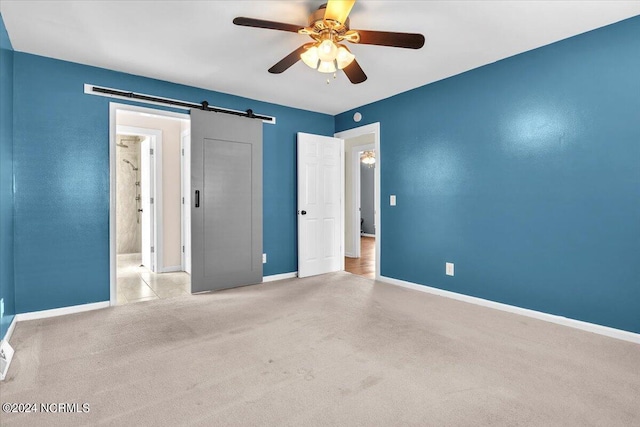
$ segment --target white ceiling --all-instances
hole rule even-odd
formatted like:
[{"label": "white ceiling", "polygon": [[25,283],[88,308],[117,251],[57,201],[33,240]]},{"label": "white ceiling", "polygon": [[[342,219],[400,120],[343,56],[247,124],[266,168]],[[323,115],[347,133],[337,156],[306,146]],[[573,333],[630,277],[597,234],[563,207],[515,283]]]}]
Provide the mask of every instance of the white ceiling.
[{"label": "white ceiling", "polygon": [[360,45],[349,45],[369,78],[362,84],[352,85],[342,72],[327,86],[326,75],[312,70],[299,62],[281,75],[268,74],[267,69],[302,44],[311,40],[306,36],[285,32],[234,26],[233,17],[242,16],[306,25],[308,14],[325,1],[96,1],[51,1],[1,0],[0,10],[15,50],[194,86],[324,113],[335,114],[541,46],[640,14],[640,1],[541,1],[402,1],[358,0],[350,15],[352,29],[362,29],[424,33],[426,45],[419,50]]}]

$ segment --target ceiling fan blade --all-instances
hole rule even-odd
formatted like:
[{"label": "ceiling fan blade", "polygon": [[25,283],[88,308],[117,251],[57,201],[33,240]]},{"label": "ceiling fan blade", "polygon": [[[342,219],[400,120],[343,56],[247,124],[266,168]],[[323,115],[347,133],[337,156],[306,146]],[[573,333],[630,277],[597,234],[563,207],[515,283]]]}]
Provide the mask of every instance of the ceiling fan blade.
[{"label": "ceiling fan blade", "polygon": [[358,84],[363,82],[368,79],[366,75],[356,60],[354,59],[351,64],[344,68],[343,70],[349,79],[353,84]]},{"label": "ceiling fan blade", "polygon": [[292,52],[270,68],[268,72],[273,74],[277,74],[281,73],[285,71],[301,59],[300,55],[305,52],[307,46],[303,45],[298,48]]},{"label": "ceiling fan blade", "polygon": [[237,17],[232,21],[235,25],[251,27],[269,29],[284,31],[293,32],[297,33],[299,29],[305,28],[302,26],[272,21],[263,20],[251,18],[243,17]]},{"label": "ceiling fan blade", "polygon": [[425,38],[422,34],[414,33],[404,33],[379,31],[355,30],[360,36],[359,44],[365,44],[386,46],[395,47],[415,49],[419,49],[424,46]]},{"label": "ceiling fan blade", "polygon": [[328,0],[328,2],[325,11],[324,19],[336,21],[342,24],[345,24],[347,18],[356,0]]}]

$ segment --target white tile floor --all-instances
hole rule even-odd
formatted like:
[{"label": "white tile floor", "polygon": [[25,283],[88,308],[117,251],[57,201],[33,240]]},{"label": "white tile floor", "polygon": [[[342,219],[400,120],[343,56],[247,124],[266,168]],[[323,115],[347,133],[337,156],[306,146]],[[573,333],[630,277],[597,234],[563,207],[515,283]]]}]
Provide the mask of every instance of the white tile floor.
[{"label": "white tile floor", "polygon": [[186,295],[190,293],[190,276],[184,272],[164,273],[156,274],[141,266],[141,254],[117,254],[117,301],[119,305],[130,303],[159,299],[169,298],[182,295]]}]

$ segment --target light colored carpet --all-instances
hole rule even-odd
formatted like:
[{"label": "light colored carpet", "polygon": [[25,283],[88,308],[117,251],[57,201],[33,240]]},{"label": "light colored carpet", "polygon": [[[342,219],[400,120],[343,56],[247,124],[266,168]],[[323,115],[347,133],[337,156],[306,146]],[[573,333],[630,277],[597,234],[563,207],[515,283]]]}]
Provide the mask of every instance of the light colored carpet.
[{"label": "light colored carpet", "polygon": [[214,293],[140,303],[63,317],[18,323],[12,339],[16,354],[7,380],[0,385],[1,402],[90,403],[90,412],[75,414],[2,414],[2,426],[134,425],[139,426],[199,425],[203,426],[306,425],[389,426],[404,425],[463,426],[494,425],[530,425],[623,426],[640,425],[640,346],[578,330],[389,285],[341,272],[307,279],[293,279]]}]

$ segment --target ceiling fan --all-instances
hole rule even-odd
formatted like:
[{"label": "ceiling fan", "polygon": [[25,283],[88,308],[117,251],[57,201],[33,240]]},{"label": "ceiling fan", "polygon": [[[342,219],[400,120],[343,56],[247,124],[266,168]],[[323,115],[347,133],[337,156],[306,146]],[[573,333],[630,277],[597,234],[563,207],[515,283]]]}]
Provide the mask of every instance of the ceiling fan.
[{"label": "ceiling fan", "polygon": [[275,74],[282,73],[300,60],[310,67],[322,73],[335,73],[337,69],[342,69],[353,84],[362,83],[368,78],[349,49],[341,42],[345,41],[356,44],[364,44],[417,49],[424,45],[425,37],[421,34],[363,30],[350,30],[348,16],[356,0],[330,0],[310,15],[308,27],[298,25],[243,17],[238,17],[233,20],[235,25],[292,32],[310,36],[314,41],[304,44],[271,67],[268,71]]}]

